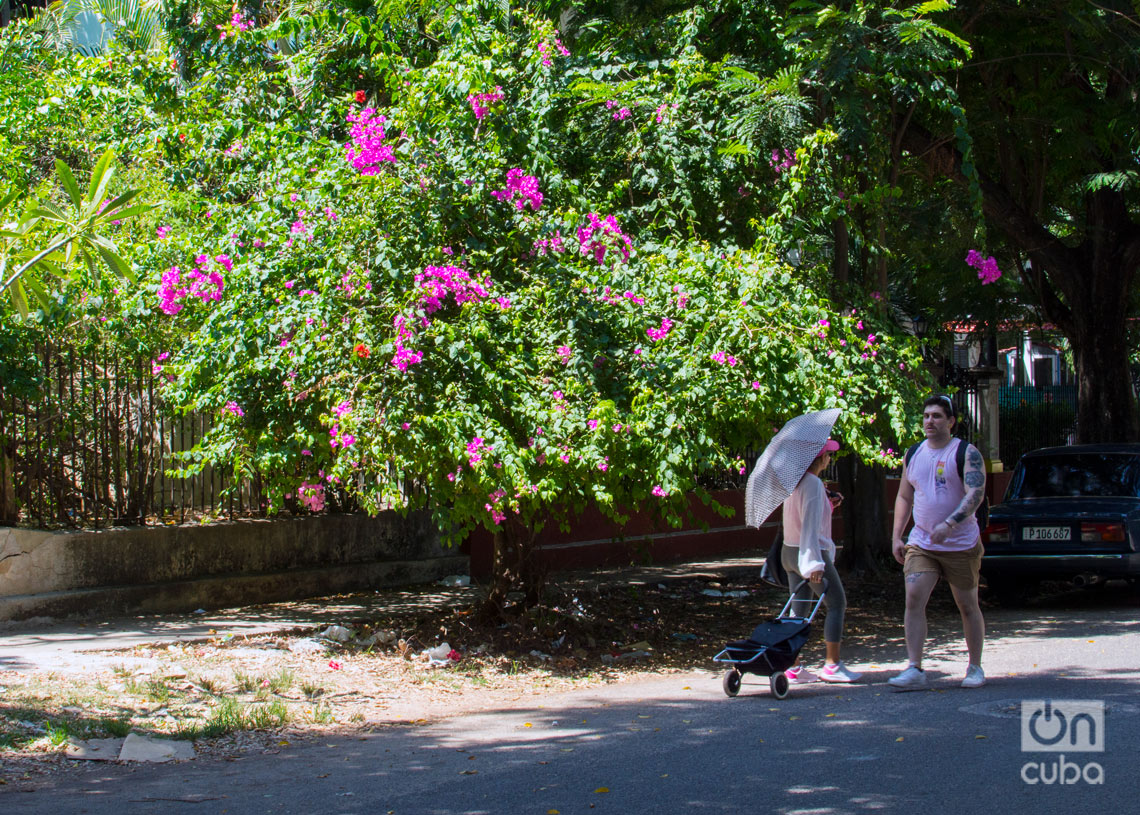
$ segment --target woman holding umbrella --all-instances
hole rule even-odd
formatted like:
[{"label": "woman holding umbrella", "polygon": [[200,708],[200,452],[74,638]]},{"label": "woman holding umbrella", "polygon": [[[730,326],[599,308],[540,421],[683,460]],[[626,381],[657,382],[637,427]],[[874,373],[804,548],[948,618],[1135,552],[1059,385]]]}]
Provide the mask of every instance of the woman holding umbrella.
[{"label": "woman holding umbrella", "polygon": [[[793,593],[793,614],[800,602],[810,605],[809,596],[819,596],[826,578],[825,603],[827,610],[824,626],[826,661],[818,676],[823,681],[848,683],[857,681],[861,675],[848,669],[840,660],[840,651],[846,605],[845,591],[834,564],[835,545],[831,537],[831,515],[839,500],[832,501],[819,475],[830,465],[831,454],[839,449],[839,444],[829,437],[783,505],[784,545],[781,562],[788,573],[790,585],[797,588]],[[785,672],[790,681],[806,681],[809,676],[798,661]]]}]

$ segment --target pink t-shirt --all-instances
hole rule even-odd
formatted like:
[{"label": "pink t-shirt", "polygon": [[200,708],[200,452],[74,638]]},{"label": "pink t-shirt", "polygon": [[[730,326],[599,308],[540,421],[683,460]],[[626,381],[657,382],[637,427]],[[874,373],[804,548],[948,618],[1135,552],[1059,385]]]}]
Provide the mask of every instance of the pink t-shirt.
[{"label": "pink t-shirt", "polygon": [[905,468],[907,481],[914,487],[913,513],[914,525],[908,539],[909,543],[933,551],[963,551],[972,548],[980,537],[976,518],[972,515],[952,529],[943,544],[937,545],[930,540],[930,531],[950,516],[958,507],[967,492],[957,471],[956,452],[959,444],[966,443],[954,437],[949,444],[941,448],[931,448],[928,441],[922,442]]}]

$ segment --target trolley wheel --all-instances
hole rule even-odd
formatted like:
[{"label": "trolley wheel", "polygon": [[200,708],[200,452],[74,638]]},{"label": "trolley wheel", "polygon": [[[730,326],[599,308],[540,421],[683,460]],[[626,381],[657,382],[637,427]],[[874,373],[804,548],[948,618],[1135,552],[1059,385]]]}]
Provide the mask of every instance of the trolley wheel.
[{"label": "trolley wheel", "polygon": [[727,696],[731,697],[735,697],[741,688],[742,678],[741,674],[737,669],[733,668],[726,671],[723,677],[722,682],[723,689]]},{"label": "trolley wheel", "polygon": [[790,683],[788,678],[784,672],[780,671],[772,674],[770,677],[770,686],[772,695],[777,699],[783,699],[789,694]]}]

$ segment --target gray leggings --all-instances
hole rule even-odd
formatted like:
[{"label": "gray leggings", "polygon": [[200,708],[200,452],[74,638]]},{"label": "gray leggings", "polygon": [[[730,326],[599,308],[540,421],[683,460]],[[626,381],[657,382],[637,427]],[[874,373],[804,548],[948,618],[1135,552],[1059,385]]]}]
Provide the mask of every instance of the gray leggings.
[{"label": "gray leggings", "polygon": [[[837,571],[834,566],[830,553],[822,552],[822,557],[825,563],[823,578],[829,583],[823,602],[826,608],[826,616],[824,626],[824,642],[840,643],[842,638],[845,612],[847,603],[844,588]],[[820,595],[821,584],[813,584],[809,582],[792,595],[795,601],[789,610],[791,614],[798,616],[807,616],[811,611],[813,604],[808,598]],[[782,551],[782,564],[788,573],[790,582],[793,586],[804,578],[798,571],[799,548],[785,545]]]}]

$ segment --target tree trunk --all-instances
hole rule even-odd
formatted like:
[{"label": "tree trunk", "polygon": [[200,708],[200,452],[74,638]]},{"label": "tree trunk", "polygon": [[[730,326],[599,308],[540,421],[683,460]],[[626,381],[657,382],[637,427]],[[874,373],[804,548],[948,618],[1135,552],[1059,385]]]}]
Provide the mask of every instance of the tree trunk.
[{"label": "tree trunk", "polygon": [[847,533],[846,545],[841,554],[840,562],[846,567],[880,576],[882,572],[879,561],[889,550],[889,538],[883,504],[885,473],[882,467],[864,464],[853,456],[845,456],[837,464],[840,488],[845,500],[841,506]]},{"label": "tree trunk", "polygon": [[492,577],[488,592],[479,611],[480,618],[484,621],[501,620],[505,615],[509,594],[520,591],[523,596],[522,604],[524,608],[532,607],[540,601],[545,587],[546,570],[537,557],[537,531],[509,519],[493,535]]},{"label": "tree trunk", "polygon": [[0,524],[15,524],[18,518],[18,511],[15,496],[14,469],[13,462],[7,455],[5,451],[0,451]]},{"label": "tree trunk", "polygon": [[1136,403],[1132,393],[1129,366],[1129,350],[1123,320],[1117,331],[1104,331],[1095,314],[1088,314],[1077,320],[1077,334],[1071,339],[1078,381],[1077,443],[1133,441],[1138,440]]}]

